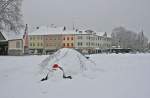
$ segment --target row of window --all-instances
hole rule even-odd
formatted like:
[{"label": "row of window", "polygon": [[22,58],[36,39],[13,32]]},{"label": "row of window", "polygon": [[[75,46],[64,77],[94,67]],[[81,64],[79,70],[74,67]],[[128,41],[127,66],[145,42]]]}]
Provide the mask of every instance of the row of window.
[{"label": "row of window", "polygon": [[66,47],[73,47],[75,45],[72,43],[63,43],[63,46]]},{"label": "row of window", "polygon": [[56,47],[57,45],[58,44],[50,43],[45,46],[50,47]]},{"label": "row of window", "polygon": [[61,40],[61,38],[58,38],[46,37],[46,40]]},{"label": "row of window", "polygon": [[[63,46],[66,47],[73,47],[75,45],[72,43],[63,43]],[[30,43],[31,48],[33,45],[33,47],[36,46],[43,46],[43,43]],[[56,44],[46,44],[46,46],[56,46]]]},{"label": "row of window", "polygon": [[[30,37],[30,40],[42,40],[43,38],[39,36],[34,36]],[[44,39],[49,40],[61,40],[61,38],[59,37],[57,38],[47,37]],[[74,37],[64,37],[63,40],[74,40]]]},{"label": "row of window", "polygon": [[73,37],[69,38],[71,37],[64,37],[63,40],[74,40],[74,38]]},{"label": "row of window", "polygon": [[30,35],[30,40],[43,40],[43,37],[41,36],[33,36],[31,37]]},{"label": "row of window", "polygon": [[32,47],[37,46],[43,46],[43,43],[30,43],[30,46],[34,46]]},{"label": "row of window", "polygon": [[[106,44],[94,43],[87,42],[86,45],[87,46],[96,46],[103,47],[101,46],[107,47],[111,47],[111,45],[110,44]],[[83,42],[78,42],[77,45],[79,46],[83,46]]]},{"label": "row of window", "polygon": [[[89,40],[98,40],[111,41],[109,38],[95,37],[87,36],[86,39]],[[30,35],[30,40],[43,40],[43,37],[41,36],[33,36],[31,37]],[[61,37],[55,38],[50,37],[46,37],[46,40],[61,40]],[[74,37],[64,37],[63,40],[74,40]],[[83,36],[78,36],[77,39],[82,40],[83,38]]]},{"label": "row of window", "polygon": [[[93,37],[87,36],[86,39],[89,40],[102,40],[107,41],[111,41],[111,40],[107,38],[97,37]],[[83,38],[83,36],[78,36],[77,39],[82,40]]]},{"label": "row of window", "polygon": [[[111,47],[111,45],[110,44],[106,44],[94,43],[87,42],[86,45],[87,46],[94,46],[103,47],[101,46],[107,47]],[[39,46],[37,47],[42,46],[43,46],[43,43],[30,43],[31,48],[33,46],[34,47],[35,46]],[[75,45],[72,43],[63,43],[63,46],[66,47],[73,47]],[[77,45],[79,46],[83,46],[83,42],[78,42]],[[51,45],[53,44],[47,44],[47,46],[56,46],[56,44]],[[19,43],[17,43],[17,47],[20,47]]]}]

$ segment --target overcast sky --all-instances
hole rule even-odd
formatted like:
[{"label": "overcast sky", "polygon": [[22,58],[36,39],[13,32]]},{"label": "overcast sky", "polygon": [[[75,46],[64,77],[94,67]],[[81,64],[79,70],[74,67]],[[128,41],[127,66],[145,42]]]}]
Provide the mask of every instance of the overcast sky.
[{"label": "overcast sky", "polygon": [[22,8],[24,18],[24,22],[30,25],[31,26],[35,26],[46,25],[55,24],[59,26],[63,26],[63,25],[67,26],[71,29],[73,22],[75,25],[75,27],[80,28],[85,28],[92,29],[98,31],[105,31],[109,33],[111,33],[112,29],[119,26],[123,26],[128,29],[136,32],[140,32],[143,29],[146,36],[150,39],[150,0],[24,0],[23,3],[23,10]]}]

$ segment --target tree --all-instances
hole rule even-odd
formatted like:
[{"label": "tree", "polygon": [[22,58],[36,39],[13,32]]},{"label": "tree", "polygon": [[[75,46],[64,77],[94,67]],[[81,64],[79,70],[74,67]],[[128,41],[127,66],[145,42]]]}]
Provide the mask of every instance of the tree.
[{"label": "tree", "polygon": [[138,33],[138,40],[137,41],[139,45],[137,46],[139,46],[138,49],[138,50],[143,51],[147,48],[148,48],[148,38],[146,37],[145,36],[143,32],[143,29],[142,31]]},{"label": "tree", "polygon": [[128,30],[123,27],[118,27],[114,29],[113,30],[111,35],[113,40],[112,41],[112,45],[116,46],[120,46],[122,48],[129,48],[142,51],[146,48],[148,41],[149,40],[145,37],[143,32],[139,33],[136,33],[132,31]]},{"label": "tree", "polygon": [[21,11],[22,0],[0,0],[0,30],[6,30],[10,31],[8,30],[14,30],[12,31],[18,32],[23,26],[22,16]]}]

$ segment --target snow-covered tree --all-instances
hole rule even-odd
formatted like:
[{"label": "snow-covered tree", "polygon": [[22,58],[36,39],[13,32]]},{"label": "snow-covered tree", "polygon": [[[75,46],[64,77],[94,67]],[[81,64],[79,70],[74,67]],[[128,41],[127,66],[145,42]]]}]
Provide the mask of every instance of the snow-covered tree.
[{"label": "snow-covered tree", "polygon": [[138,33],[138,41],[137,39],[138,45],[138,50],[141,50],[142,51],[146,49],[147,47],[148,49],[148,38],[146,37],[145,36],[143,32],[143,29],[142,31]]},{"label": "snow-covered tree", "polygon": [[22,16],[21,11],[22,0],[0,0],[0,29],[3,30],[12,30],[16,32],[20,30],[23,26]]},{"label": "snow-covered tree", "polygon": [[114,29],[113,30],[111,35],[113,40],[112,41],[112,45],[121,47],[122,48],[129,48],[137,50],[142,50],[146,48],[148,41],[148,39],[144,36],[143,32],[138,34],[132,31],[128,30],[123,27],[118,27]]}]

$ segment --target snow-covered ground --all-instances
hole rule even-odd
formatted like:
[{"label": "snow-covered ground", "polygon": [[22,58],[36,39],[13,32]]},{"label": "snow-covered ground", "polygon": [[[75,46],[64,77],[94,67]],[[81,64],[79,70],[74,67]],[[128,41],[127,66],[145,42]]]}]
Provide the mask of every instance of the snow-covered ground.
[{"label": "snow-covered ground", "polygon": [[[68,53],[69,57],[63,57],[64,59],[63,61],[59,60],[60,61],[56,63],[63,64],[69,62],[73,62],[70,64],[70,63],[66,66],[62,66],[69,71],[71,71],[70,67],[67,66],[77,64],[76,68],[76,72],[82,74],[75,74],[69,73],[74,76],[72,80],[68,79],[52,79],[54,80],[48,79],[47,81],[41,82],[41,62],[54,57],[44,56],[0,56],[0,98],[150,98],[150,54],[102,54],[90,55],[90,62],[94,62],[97,70],[88,71],[87,74],[81,72],[83,71],[78,71],[80,61],[84,64],[86,60],[82,61],[83,57],[78,54],[81,59],[77,61],[77,58],[73,54],[69,54]],[[87,63],[86,67],[91,68],[88,66],[94,66]],[[72,59],[74,60],[74,62],[69,60]],[[75,57],[76,58],[71,58],[71,56]],[[51,62],[47,62],[50,64]],[[55,59],[52,60],[55,61]]]}]

